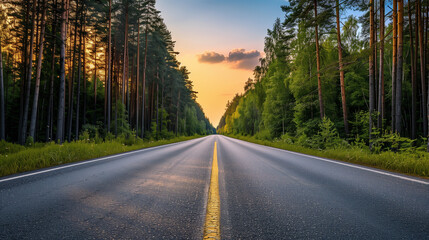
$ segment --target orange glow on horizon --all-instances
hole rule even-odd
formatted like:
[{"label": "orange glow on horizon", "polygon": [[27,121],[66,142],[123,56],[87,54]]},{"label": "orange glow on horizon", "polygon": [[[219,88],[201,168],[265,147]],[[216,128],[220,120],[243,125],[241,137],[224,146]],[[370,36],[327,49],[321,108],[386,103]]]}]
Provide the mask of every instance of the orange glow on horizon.
[{"label": "orange glow on horizon", "polygon": [[252,70],[237,69],[231,68],[231,66],[225,63],[211,64],[202,63],[198,62],[197,55],[200,53],[194,53],[184,52],[178,55],[178,58],[182,65],[186,66],[191,73],[190,78],[194,84],[194,90],[198,92],[197,102],[201,104],[206,115],[215,128],[218,124],[220,119],[225,110],[227,102],[232,99],[236,93],[242,93],[244,90],[244,84],[253,74]]}]

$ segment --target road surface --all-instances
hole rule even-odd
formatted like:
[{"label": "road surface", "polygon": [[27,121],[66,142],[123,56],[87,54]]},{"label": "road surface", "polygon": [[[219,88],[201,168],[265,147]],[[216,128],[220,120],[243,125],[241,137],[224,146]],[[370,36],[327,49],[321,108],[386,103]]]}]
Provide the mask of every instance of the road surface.
[{"label": "road surface", "polygon": [[214,135],[198,139],[83,162],[0,178],[0,239],[202,239],[207,208],[214,147],[217,141],[218,182],[220,202],[220,234],[222,239],[429,239],[429,181],[351,164],[313,157],[245,142],[222,136]]}]

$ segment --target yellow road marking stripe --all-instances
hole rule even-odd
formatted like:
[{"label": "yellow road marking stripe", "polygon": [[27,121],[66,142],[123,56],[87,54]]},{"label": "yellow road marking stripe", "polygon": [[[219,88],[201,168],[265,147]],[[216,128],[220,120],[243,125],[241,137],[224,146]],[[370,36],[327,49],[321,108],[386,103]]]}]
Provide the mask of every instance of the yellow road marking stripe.
[{"label": "yellow road marking stripe", "polygon": [[220,239],[220,208],[219,185],[218,169],[217,152],[217,142],[214,143],[213,164],[211,174],[211,179],[209,189],[209,194],[208,198],[206,215],[205,222],[204,231],[204,235],[203,239]]}]

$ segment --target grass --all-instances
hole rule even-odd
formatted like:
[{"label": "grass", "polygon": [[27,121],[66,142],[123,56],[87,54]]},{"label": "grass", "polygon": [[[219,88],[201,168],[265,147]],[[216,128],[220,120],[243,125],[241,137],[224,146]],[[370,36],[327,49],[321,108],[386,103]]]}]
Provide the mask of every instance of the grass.
[{"label": "grass", "polygon": [[34,147],[24,147],[20,145],[0,141],[0,177],[23,172],[74,162],[116,154],[151,147],[173,143],[197,138],[202,136],[197,136],[183,137],[183,136],[167,140],[149,141],[138,140],[132,145],[126,145],[118,140],[113,140],[100,143],[97,144],[93,142],[83,141],[78,141],[59,145],[52,142]]},{"label": "grass", "polygon": [[273,141],[265,140],[260,140],[252,137],[237,135],[227,135],[229,136],[238,139],[263,145],[296,152],[337,160],[358,164],[405,174],[427,178],[429,175],[429,153],[420,151],[395,153],[390,151],[378,153],[373,153],[366,149],[356,146],[352,146],[345,148],[340,148],[320,150],[307,148],[299,145],[289,144],[280,140]]}]

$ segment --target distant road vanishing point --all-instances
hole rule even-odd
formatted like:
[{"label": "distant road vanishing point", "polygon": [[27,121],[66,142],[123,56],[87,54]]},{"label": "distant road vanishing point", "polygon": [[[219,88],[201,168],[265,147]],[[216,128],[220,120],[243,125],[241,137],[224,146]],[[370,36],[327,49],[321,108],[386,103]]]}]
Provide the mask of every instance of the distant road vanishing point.
[{"label": "distant road vanishing point", "polygon": [[0,239],[200,239],[212,237],[212,239],[429,239],[429,180],[421,179],[352,164],[295,153],[246,142],[219,135],[212,135],[207,137],[51,168],[0,178]]}]

